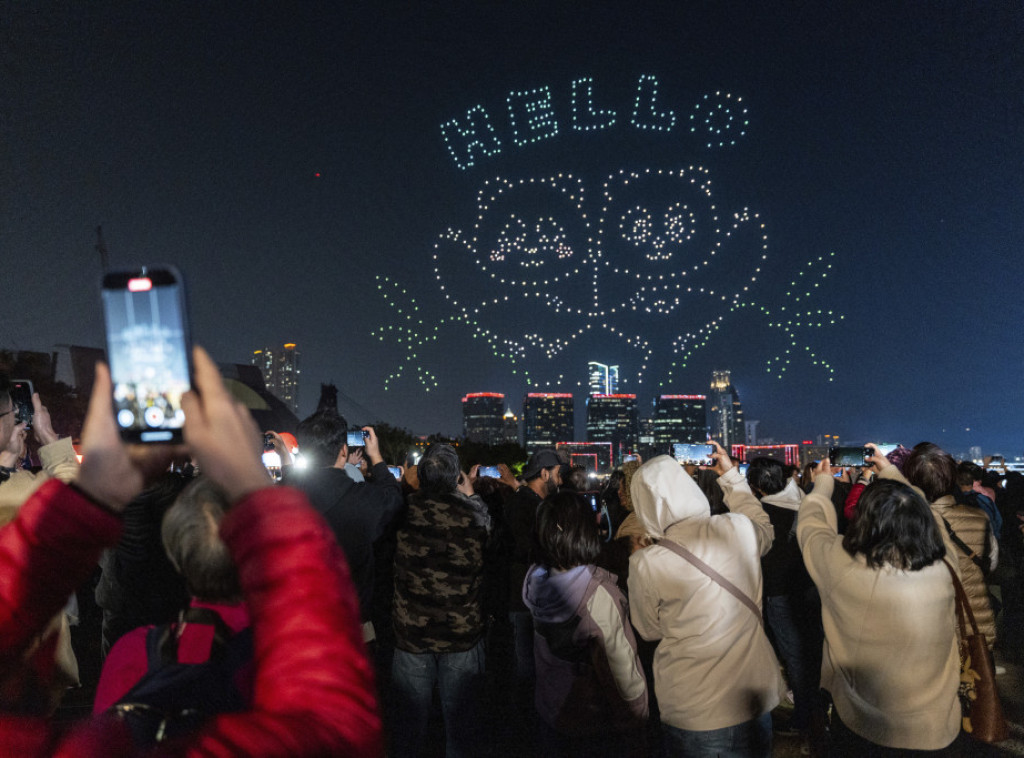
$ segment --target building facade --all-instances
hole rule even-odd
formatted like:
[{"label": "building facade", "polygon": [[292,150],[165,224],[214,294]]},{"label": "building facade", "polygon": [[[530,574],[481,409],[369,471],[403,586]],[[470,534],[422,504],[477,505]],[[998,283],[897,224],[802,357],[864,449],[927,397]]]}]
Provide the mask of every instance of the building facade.
[{"label": "building facade", "polygon": [[703,395],[661,395],[654,399],[653,432],[653,443],[657,454],[671,454],[673,443],[702,443],[708,438],[707,417],[707,397]]},{"label": "building facade", "polygon": [[462,399],[463,425],[463,435],[467,441],[491,445],[497,445],[504,441],[505,431],[504,413],[505,409],[505,397],[503,393],[485,392],[466,394]]},{"label": "building facade", "polygon": [[554,447],[557,442],[572,440],[575,435],[574,430],[575,426],[573,397],[572,393],[528,393],[523,400],[523,422],[524,446],[530,455],[539,448]]},{"label": "building facade", "polygon": [[287,405],[294,413],[298,414],[298,405],[300,369],[300,355],[295,343],[285,343],[281,349],[268,347],[261,350],[255,350],[252,357],[252,364],[260,369],[263,376],[266,389]]},{"label": "building facade", "polygon": [[745,443],[745,430],[742,407],[736,389],[731,385],[730,371],[713,371],[711,386],[707,399],[707,425],[711,439],[719,443],[727,450],[732,446]]},{"label": "building facade", "polygon": [[597,362],[592,361],[588,363],[588,377],[589,395],[597,394],[608,395],[618,393],[619,379],[619,365],[611,366]]},{"label": "building facade", "polygon": [[638,442],[638,420],[636,394],[592,394],[587,399],[587,442],[606,442],[612,444],[614,465],[621,464],[623,452],[635,449]]}]

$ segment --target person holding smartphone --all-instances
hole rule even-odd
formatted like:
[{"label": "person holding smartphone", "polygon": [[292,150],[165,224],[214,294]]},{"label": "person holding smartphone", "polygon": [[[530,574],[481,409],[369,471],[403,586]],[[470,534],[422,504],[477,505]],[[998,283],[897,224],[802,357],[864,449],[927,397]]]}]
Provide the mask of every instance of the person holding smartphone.
[{"label": "person holding smartphone", "polygon": [[[218,530],[237,565],[243,596],[250,610],[255,639],[254,700],[250,710],[220,716],[200,731],[165,746],[164,755],[202,754],[377,757],[382,754],[382,735],[371,669],[360,634],[356,596],[345,561],[328,527],[294,488],[274,487],[260,460],[260,434],[250,414],[225,388],[215,362],[198,347],[194,354],[196,391],[183,396],[185,442],[204,473],[224,490],[231,505]],[[37,758],[58,754],[89,758],[135,755],[125,724],[108,717],[85,722],[69,732],[55,728],[39,712],[38,685],[46,682],[51,666],[39,658],[49,647],[30,647],[69,594],[90,576],[101,551],[114,545],[122,532],[121,515],[128,502],[144,488],[147,478],[167,468],[175,449],[162,445],[125,445],[115,422],[110,373],[99,365],[82,437],[84,459],[78,479],[71,485],[49,480],[28,499],[13,523],[0,530],[0,646],[0,754]]]},{"label": "person holding smartphone", "polygon": [[21,468],[19,463],[25,458],[27,446],[27,432],[25,422],[16,421],[16,408],[11,396],[11,381],[5,373],[0,375],[0,462],[0,508],[18,508],[30,494],[49,478],[56,478],[65,482],[71,482],[78,474],[79,466],[70,437],[59,437],[53,429],[49,412],[36,392],[31,397],[33,408],[32,433],[39,445],[39,456],[43,466],[42,471],[37,474]]}]

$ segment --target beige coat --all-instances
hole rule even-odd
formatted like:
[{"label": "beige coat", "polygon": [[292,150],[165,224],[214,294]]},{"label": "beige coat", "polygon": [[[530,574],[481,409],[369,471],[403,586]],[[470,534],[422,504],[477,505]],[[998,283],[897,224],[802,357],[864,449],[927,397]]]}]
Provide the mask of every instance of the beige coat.
[{"label": "beige coat", "polygon": [[0,506],[20,507],[37,488],[49,478],[56,478],[66,483],[70,483],[77,477],[79,466],[70,437],[66,437],[39,448],[39,455],[43,469],[37,474],[22,469],[13,473],[7,481],[0,483]]},{"label": "beige coat", "polygon": [[938,522],[943,538],[957,558],[962,582],[980,631],[985,634],[990,650],[997,639],[995,618],[988,596],[988,589],[982,569],[950,539],[942,519],[946,520],[960,539],[979,556],[985,556],[988,539],[989,570],[995,569],[998,547],[990,526],[988,515],[982,509],[966,505],[957,505],[954,496],[945,496],[930,505]]},{"label": "beige coat", "polygon": [[[661,545],[652,545],[632,554],[628,579],[630,614],[634,626],[646,640],[661,640],[654,658],[655,689],[663,722],[683,730],[709,730],[733,726],[758,717],[776,707],[784,689],[777,660],[762,626],[751,609],[680,556]],[[687,548],[734,584],[760,607],[762,590],[761,557],[772,547],[773,529],[765,511],[735,467],[718,479],[731,513],[712,516],[706,496],[673,458],[661,455],[644,464],[632,480],[631,493],[635,513],[645,532],[657,539],[668,538]]]},{"label": "beige coat", "polygon": [[[853,732],[874,743],[888,747],[935,750],[948,746],[959,734],[961,718],[958,692],[960,673],[953,586],[949,571],[941,560],[918,571],[868,567],[862,555],[852,556],[842,547],[842,538],[837,532],[837,517],[831,501],[833,477],[818,475],[813,492],[802,502],[796,534],[809,572],[820,592],[825,636],[822,665],[822,687],[830,691],[841,719]],[[882,477],[903,480],[893,465],[883,470]]]}]

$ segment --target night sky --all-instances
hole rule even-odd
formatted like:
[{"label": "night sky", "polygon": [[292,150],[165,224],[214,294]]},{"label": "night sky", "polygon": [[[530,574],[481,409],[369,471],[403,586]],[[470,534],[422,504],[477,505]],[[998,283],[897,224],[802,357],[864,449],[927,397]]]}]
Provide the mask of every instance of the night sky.
[{"label": "night sky", "polygon": [[[455,3],[0,3],[0,252],[4,266],[0,305],[0,347],[44,351],[57,344],[103,345],[95,227],[102,224],[112,267],[171,261],[187,275],[194,338],[220,361],[248,363],[253,349],[295,341],[302,354],[301,416],[313,410],[321,382],[333,382],[369,416],[421,432],[461,432],[461,396],[472,391],[504,391],[517,414],[527,388],[585,393],[587,359],[620,364],[624,391],[639,393],[643,412],[655,393],[705,393],[713,369],[730,369],[748,418],[761,419],[760,434],[791,442],[834,433],[849,441],[936,442],[957,453],[979,444],[986,453],[1022,454],[1021,270],[1024,226],[1024,9],[1014,2],[875,2]],[[465,169],[446,145],[442,124],[465,121],[484,112],[493,131]]]}]

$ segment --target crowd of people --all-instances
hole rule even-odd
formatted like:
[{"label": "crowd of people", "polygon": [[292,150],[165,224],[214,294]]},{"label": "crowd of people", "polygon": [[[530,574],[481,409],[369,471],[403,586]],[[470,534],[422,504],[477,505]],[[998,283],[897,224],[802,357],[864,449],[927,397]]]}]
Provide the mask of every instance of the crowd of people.
[{"label": "crowd of people", "polygon": [[[431,736],[443,732],[445,756],[493,755],[488,714],[497,691],[511,704],[527,754],[543,756],[771,756],[774,734],[801,735],[806,754],[821,756],[956,756],[962,754],[961,662],[953,582],[961,583],[990,648],[988,665],[1020,655],[1024,625],[1024,475],[956,460],[931,442],[883,453],[869,444],[863,466],[835,471],[826,459],[799,470],[766,457],[750,461],[746,475],[717,443],[710,467],[685,466],[667,455],[627,462],[601,482],[551,448],[535,451],[517,475],[504,463],[489,477],[448,443],[431,443],[414,466],[388,467],[373,428],[364,426],[356,447],[345,419],[332,410],[318,411],[295,429],[296,449],[274,430],[257,430],[249,413],[227,393],[213,361],[195,349],[195,392],[185,396],[184,447],[125,446],[114,423],[109,373],[99,365],[82,435],[80,464],[69,439],[56,435],[43,401],[34,395],[31,432],[15,410],[6,376],[0,378],[0,755],[424,756],[438,753]],[[60,729],[52,717],[66,691],[81,680],[68,630],[76,592],[92,585],[104,618],[99,640],[104,659],[91,718]],[[264,439],[282,458],[281,482],[274,480],[260,462]],[[35,472],[22,467],[30,433],[41,465]]]}]

